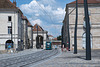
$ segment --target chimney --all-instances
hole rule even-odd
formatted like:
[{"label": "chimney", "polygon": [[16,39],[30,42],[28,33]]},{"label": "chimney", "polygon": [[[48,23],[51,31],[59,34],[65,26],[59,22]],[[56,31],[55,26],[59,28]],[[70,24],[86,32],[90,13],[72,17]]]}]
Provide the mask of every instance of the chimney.
[{"label": "chimney", "polygon": [[13,3],[16,7],[16,0],[13,0]]}]

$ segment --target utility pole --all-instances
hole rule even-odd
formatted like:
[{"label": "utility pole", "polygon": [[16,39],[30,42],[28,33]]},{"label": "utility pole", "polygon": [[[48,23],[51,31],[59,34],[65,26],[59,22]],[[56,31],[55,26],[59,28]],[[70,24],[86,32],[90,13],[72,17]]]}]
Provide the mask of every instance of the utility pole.
[{"label": "utility pole", "polygon": [[11,23],[11,42],[12,40],[12,21]]},{"label": "utility pole", "polygon": [[36,26],[37,32],[36,43],[36,44],[37,49],[39,44],[38,41],[39,43],[38,31],[38,25]]},{"label": "utility pole", "polygon": [[63,44],[63,25],[61,31],[62,38],[62,42],[61,47]]},{"label": "utility pole", "polygon": [[87,0],[84,0],[84,6],[85,16],[86,28],[86,60],[91,60],[91,49],[90,36],[90,25],[89,20],[88,7]]},{"label": "utility pole", "polygon": [[37,37],[38,35],[38,24],[36,28],[37,28]]},{"label": "utility pole", "polygon": [[67,43],[69,51],[70,51],[70,38],[69,25],[69,14],[68,5],[66,5],[66,12],[67,18],[66,16],[67,21],[66,19],[67,25]]},{"label": "utility pole", "polygon": [[77,54],[77,28],[78,16],[78,0],[76,0],[76,17],[75,26],[74,39],[74,54]]}]

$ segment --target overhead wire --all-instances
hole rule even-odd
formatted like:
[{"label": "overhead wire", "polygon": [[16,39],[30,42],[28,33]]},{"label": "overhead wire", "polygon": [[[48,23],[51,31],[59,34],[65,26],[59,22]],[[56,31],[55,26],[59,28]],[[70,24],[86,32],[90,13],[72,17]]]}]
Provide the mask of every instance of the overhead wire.
[{"label": "overhead wire", "polygon": [[[44,9],[44,14],[45,12],[47,16],[48,15],[50,19],[53,24],[54,24],[54,22],[51,17],[50,14],[49,16],[46,10],[35,0],[37,3],[42,9],[43,11]],[[56,26],[53,27],[57,30]],[[54,31],[55,33],[56,36],[56,31]]]},{"label": "overhead wire", "polygon": [[[49,23],[51,21],[52,24],[57,24],[52,20],[51,15],[49,15],[45,9],[35,0],[39,7],[41,7],[42,11],[43,9],[42,13],[46,15],[50,18],[50,19]],[[39,14],[39,16],[45,20],[46,22],[47,20],[42,17],[43,16]],[[57,29],[56,26],[55,27],[54,25],[55,29]],[[29,16],[28,13],[27,15]],[[35,7],[35,6],[34,5],[34,7]],[[29,6],[29,8],[30,8],[30,7]],[[55,32],[56,34],[56,31]]]}]

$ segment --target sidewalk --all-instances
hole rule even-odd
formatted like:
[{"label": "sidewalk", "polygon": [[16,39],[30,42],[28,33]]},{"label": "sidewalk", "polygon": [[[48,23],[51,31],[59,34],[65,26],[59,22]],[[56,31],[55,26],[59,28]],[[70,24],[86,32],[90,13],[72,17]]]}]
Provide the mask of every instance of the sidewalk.
[{"label": "sidewalk", "polygon": [[44,50],[42,49],[25,49],[25,50],[14,53],[10,53],[0,54],[0,60],[3,59],[14,57],[25,55],[33,53]]},{"label": "sidewalk", "polygon": [[85,50],[78,50],[78,54],[73,54],[73,51],[64,52],[63,51],[61,55],[55,58],[45,62],[34,67],[100,67],[100,50],[92,50],[92,60],[85,60],[86,56],[85,58]]}]

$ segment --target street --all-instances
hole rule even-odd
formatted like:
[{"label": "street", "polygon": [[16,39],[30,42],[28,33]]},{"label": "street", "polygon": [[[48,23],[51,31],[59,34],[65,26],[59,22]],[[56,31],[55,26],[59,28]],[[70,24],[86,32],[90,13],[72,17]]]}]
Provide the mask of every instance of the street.
[{"label": "street", "polygon": [[0,67],[23,67],[31,65],[29,64],[33,64],[33,66],[36,62],[40,62],[42,60],[48,59],[48,58],[57,54],[58,52],[58,50],[53,50],[55,49],[51,50],[44,50],[33,53],[28,54],[24,55],[20,55],[15,57],[6,58],[5,56],[6,59],[4,59],[0,58],[1,59],[0,62]]},{"label": "street", "polygon": [[2,55],[1,53],[0,58],[0,67],[100,67],[100,50],[92,50],[91,56],[92,54],[92,60],[88,60],[87,62],[86,57],[86,51],[84,50],[78,50],[78,54],[73,54],[73,50],[69,51],[63,51],[62,53],[60,48],[56,49],[58,50],[52,49],[54,50],[50,50],[36,49],[25,50],[21,52],[20,52],[13,54],[15,53],[11,54],[4,54]]},{"label": "street", "polygon": [[[100,67],[100,50],[92,50],[92,55],[91,53],[92,57],[92,60],[86,60],[86,54],[85,56],[86,51],[84,50],[78,50],[78,54],[73,54],[73,51],[62,52],[62,54],[53,59],[43,63],[36,66],[34,67]],[[32,67],[32,66],[31,65],[31,67]]]}]

